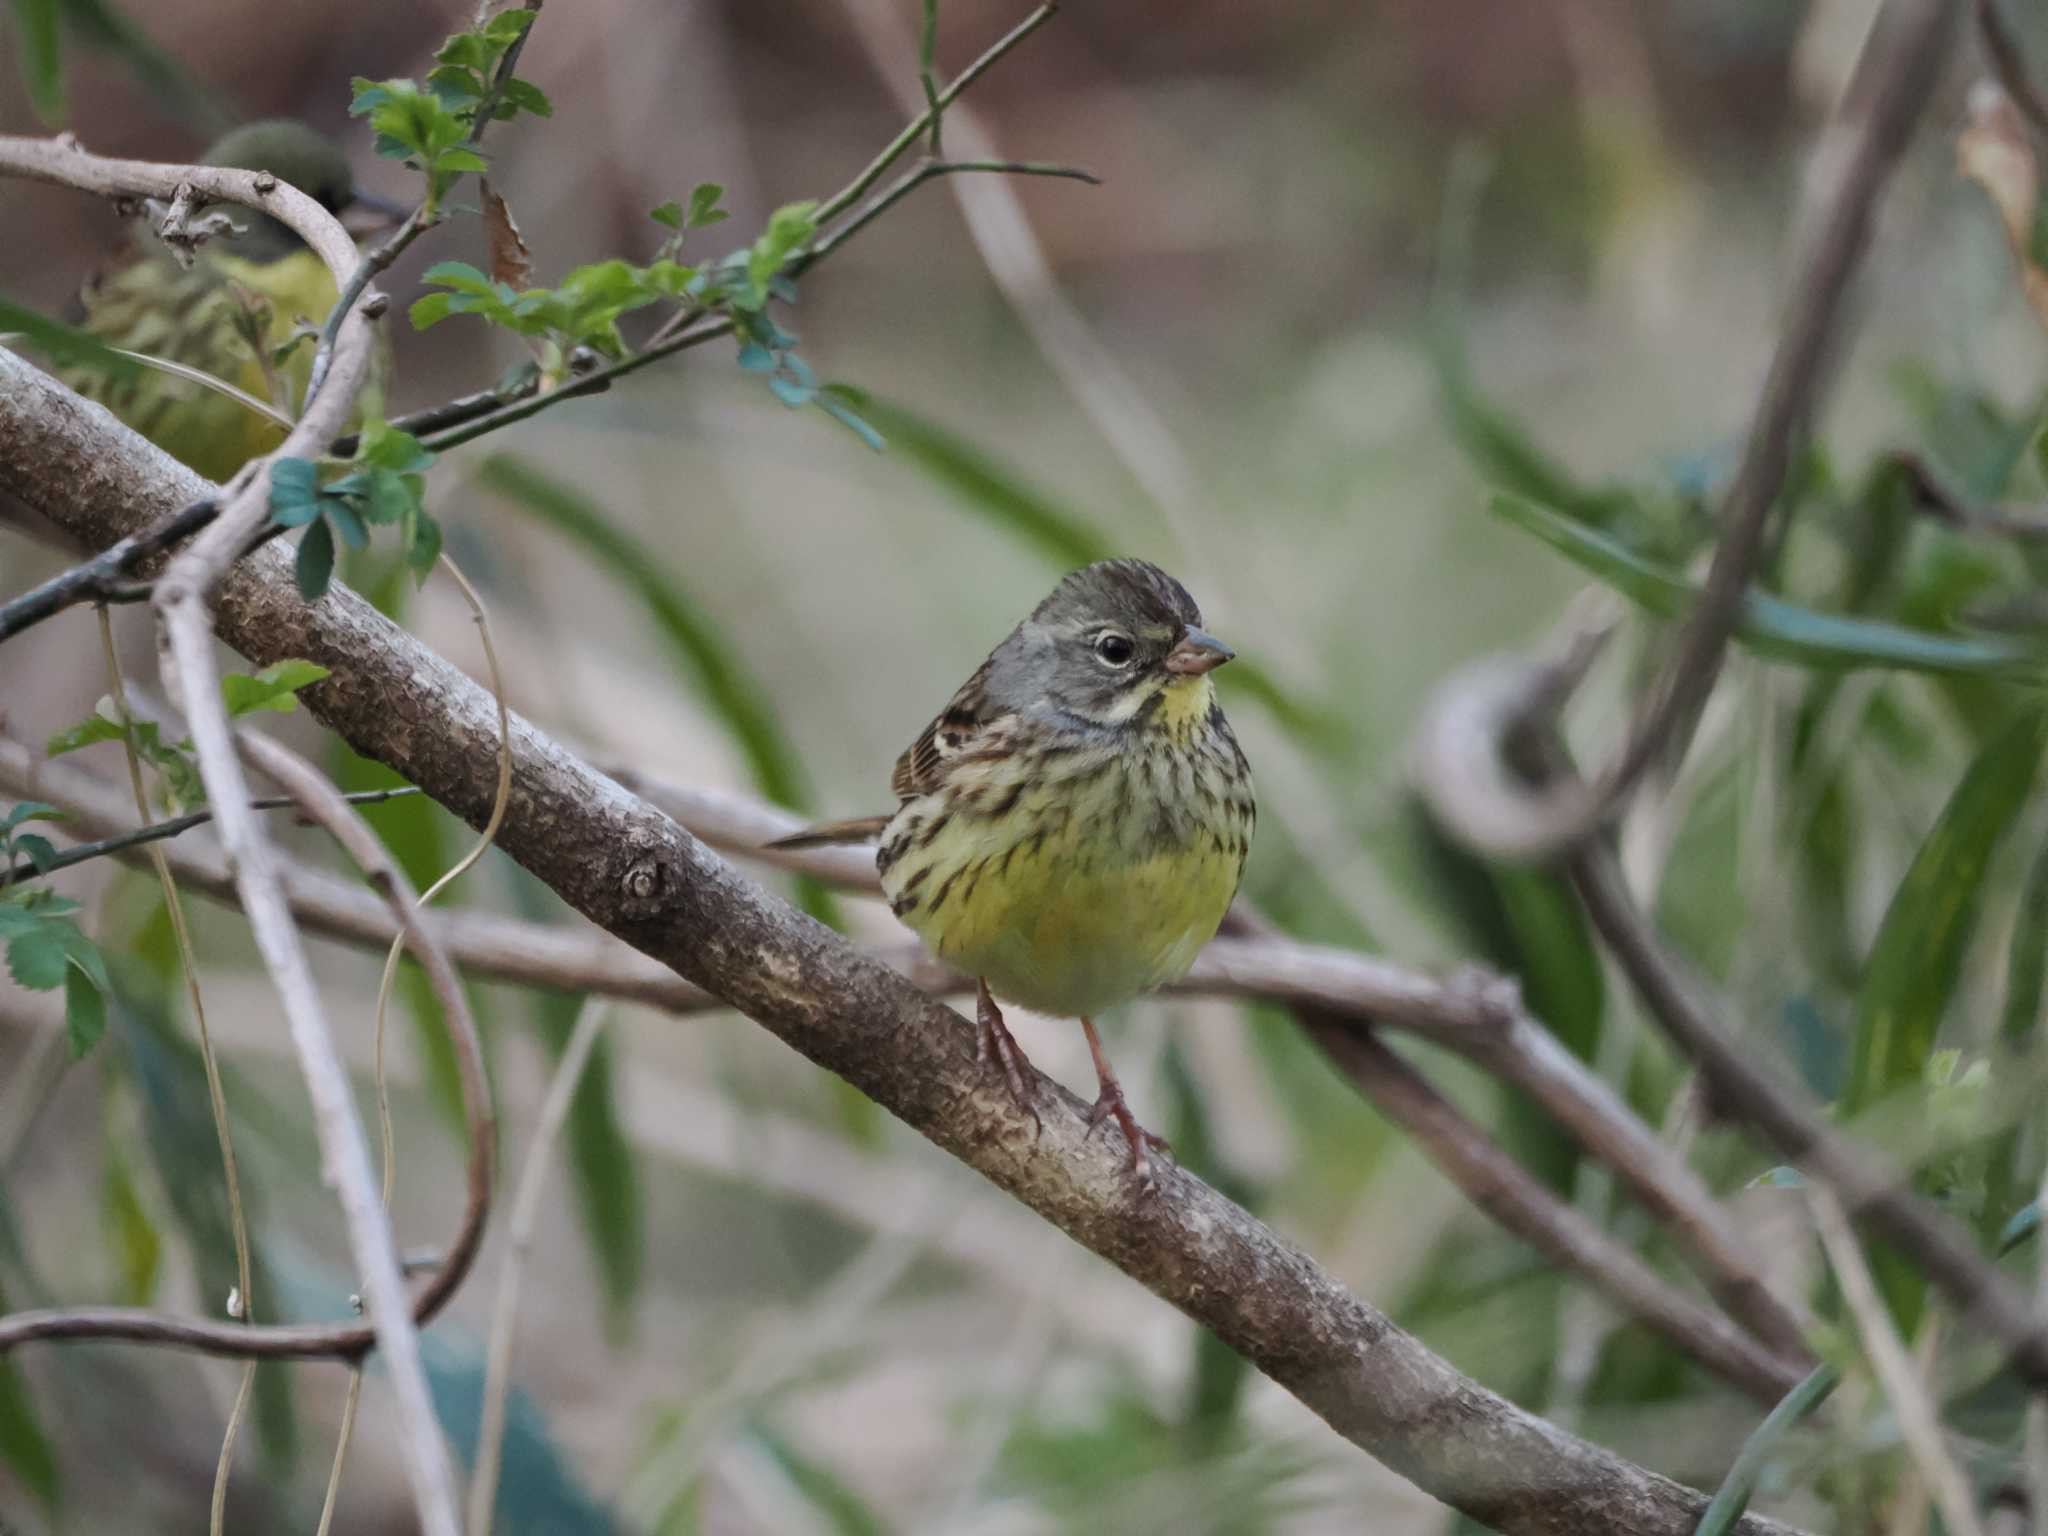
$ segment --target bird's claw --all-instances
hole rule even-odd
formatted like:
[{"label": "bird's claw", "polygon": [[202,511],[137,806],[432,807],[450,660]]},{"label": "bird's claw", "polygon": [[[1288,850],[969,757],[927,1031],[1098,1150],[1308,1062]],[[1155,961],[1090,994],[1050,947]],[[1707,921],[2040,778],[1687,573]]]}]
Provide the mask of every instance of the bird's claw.
[{"label": "bird's claw", "polygon": [[992,1061],[1000,1066],[1012,1098],[1019,1109],[1033,1120],[1036,1134],[1042,1135],[1043,1123],[1024,1075],[1028,1062],[1007,1027],[993,999],[984,988],[978,997],[977,1014],[979,1026],[976,1055],[977,1062],[985,1067]]},{"label": "bird's claw", "polygon": [[1170,1144],[1163,1138],[1141,1126],[1130,1111],[1119,1084],[1109,1081],[1102,1084],[1100,1093],[1089,1114],[1086,1136],[1090,1138],[1103,1123],[1114,1118],[1123,1135],[1131,1154],[1131,1172],[1147,1193],[1156,1192],[1148,1150],[1170,1154]]}]

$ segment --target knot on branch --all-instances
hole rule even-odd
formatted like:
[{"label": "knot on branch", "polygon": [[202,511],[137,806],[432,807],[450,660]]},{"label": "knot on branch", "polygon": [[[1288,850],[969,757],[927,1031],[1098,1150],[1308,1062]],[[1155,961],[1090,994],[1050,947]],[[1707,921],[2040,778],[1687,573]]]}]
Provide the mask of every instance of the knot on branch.
[{"label": "knot on branch", "polygon": [[621,916],[633,920],[644,920],[657,914],[681,886],[681,872],[676,866],[672,850],[645,834],[631,840],[624,851],[626,860],[615,879],[622,901]]},{"label": "knot on branch", "polygon": [[[191,182],[180,182],[170,203],[157,218],[155,232],[171,251],[182,268],[190,269],[199,246],[218,236],[243,234],[245,226],[238,224],[223,210],[203,211],[206,201]],[[153,211],[162,206],[152,200],[149,205]]]}]

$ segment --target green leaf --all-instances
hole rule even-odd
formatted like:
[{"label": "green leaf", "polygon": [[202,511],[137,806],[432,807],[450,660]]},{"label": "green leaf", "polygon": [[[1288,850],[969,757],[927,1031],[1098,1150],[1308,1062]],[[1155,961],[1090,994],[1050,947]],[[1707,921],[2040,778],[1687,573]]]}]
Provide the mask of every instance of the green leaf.
[{"label": "green leaf", "polygon": [[106,993],[79,967],[74,965],[65,972],[65,1018],[68,1043],[73,1059],[81,1059],[90,1053],[106,1031]]},{"label": "green leaf", "polygon": [[423,510],[417,510],[408,523],[406,547],[406,562],[420,583],[424,582],[439,558],[442,547],[442,534],[438,522]]},{"label": "green leaf", "polygon": [[1858,1114],[1892,1092],[1921,1084],[1940,1023],[1954,993],[1979,911],[1986,869],[2029,797],[2048,739],[2048,707],[2029,707],[1978,753],[1912,861],[1874,938],[1857,1000],[1851,1067],[1842,1102],[1844,1115]]},{"label": "green leaf", "polygon": [[857,403],[865,416],[879,427],[900,454],[958,497],[962,504],[1016,534],[1064,570],[1111,557],[1116,550],[1078,513],[1061,506],[958,434],[908,410],[870,397]]},{"label": "green leaf", "polygon": [[2037,1027],[2048,970],[2048,841],[2044,841],[2032,860],[2024,883],[2008,950],[2006,990],[2002,1012],[2001,1038],[2009,1045],[2022,1048]]},{"label": "green leaf", "polygon": [[101,1192],[101,1222],[120,1278],[119,1295],[125,1305],[146,1306],[155,1298],[163,1248],[161,1236],[140,1196],[127,1163],[110,1145],[105,1156]]},{"label": "green leaf", "polygon": [[69,965],[63,928],[71,925],[60,919],[40,922],[11,938],[7,950],[7,967],[15,982],[26,990],[39,991],[54,990],[64,984]]},{"label": "green leaf", "polygon": [[46,803],[29,800],[17,803],[4,817],[0,817],[0,834],[4,834],[25,823],[32,821],[55,821],[67,819],[66,813]]},{"label": "green leaf", "polygon": [[1825,1363],[1817,1367],[1788,1392],[1749,1436],[1696,1528],[1695,1536],[1725,1536],[1736,1528],[1762,1472],[1784,1436],[1827,1398],[1841,1379],[1838,1369]]},{"label": "green leaf", "polygon": [[15,852],[29,861],[39,873],[47,874],[57,856],[56,850],[48,839],[38,834],[21,834],[13,839],[13,847]]},{"label": "green leaf", "polygon": [[840,393],[844,386],[828,384],[819,391],[815,403],[830,416],[850,429],[871,449],[878,452],[885,451],[887,444],[881,433],[845,402]]},{"label": "green leaf", "polygon": [[[620,1119],[617,1098],[617,1061],[610,1030],[598,1038],[573,1098],[564,1137],[577,1195],[578,1215],[595,1259],[605,1296],[608,1328],[615,1338],[621,1337],[643,1277],[646,1245],[645,1197],[632,1147]],[[567,1044],[583,1000],[572,996],[535,994],[534,1003],[539,1026],[552,1056],[558,1059]]]},{"label": "green leaf", "polygon": [[325,594],[331,578],[335,555],[333,538],[326,521],[322,518],[310,524],[300,542],[295,563],[295,574],[298,587],[305,601],[316,602]]},{"label": "green leaf", "polygon": [[543,90],[532,82],[515,76],[507,79],[502,88],[499,117],[510,117],[514,111],[524,111],[541,118],[551,118],[553,113],[552,103]]},{"label": "green leaf", "polygon": [[816,233],[815,199],[784,205],[776,210],[748,253],[747,274],[752,293],[749,307],[758,308],[767,301],[769,282],[779,274],[790,257]]},{"label": "green leaf", "polygon": [[[2047,657],[2038,645],[2003,636],[1949,636],[1879,621],[1818,612],[1754,591],[1745,599],[1736,628],[1736,640],[1763,656],[1805,666],[1839,670],[1880,667],[1931,673],[2037,678]],[[1700,595],[1695,586],[1669,570],[1639,556],[1607,536],[1527,498],[1502,494],[1487,503],[1498,516],[1534,535],[1653,614],[1674,620],[1690,612]]]},{"label": "green leaf", "polygon": [[[1856,1002],[1850,1071],[1839,1110],[1852,1117],[1892,1094],[1924,1089],[1941,1022],[1955,993],[1979,913],[1986,870],[2030,796],[2048,740],[2048,707],[2032,706],[1984,745],[1908,867],[1873,941]],[[1873,1247],[1873,1268],[1900,1328],[1910,1337],[1923,1304],[1926,1280],[1919,1267],[1886,1245]],[[1929,1114],[1939,1105],[1922,1091]]]},{"label": "green leaf", "polygon": [[46,755],[53,757],[68,753],[98,742],[124,740],[128,733],[119,722],[102,713],[96,713],[83,721],[52,735],[45,745]]},{"label": "green leaf", "polygon": [[679,233],[685,228],[685,216],[683,206],[679,201],[671,199],[649,211],[649,218]]},{"label": "green leaf", "polygon": [[318,466],[311,460],[295,458],[273,460],[270,471],[270,507],[272,521],[280,526],[291,527],[308,524],[321,515],[321,491]]},{"label": "green leaf", "polygon": [[462,172],[485,173],[489,171],[489,163],[482,153],[467,147],[456,147],[440,152],[435,161],[436,170],[446,173]]},{"label": "green leaf", "polygon": [[454,298],[451,294],[443,292],[429,294],[414,302],[408,310],[409,321],[416,330],[425,330],[454,314]]},{"label": "green leaf", "polygon": [[729,218],[729,213],[718,206],[726,189],[718,183],[704,183],[696,186],[691,192],[688,209],[682,228],[700,228]]},{"label": "green leaf", "polygon": [[89,333],[61,323],[28,308],[0,298],[0,331],[16,332],[59,367],[89,370],[115,382],[124,382],[139,376],[143,366]]},{"label": "green leaf", "polygon": [[435,454],[423,446],[416,437],[380,418],[372,418],[364,423],[354,463],[403,475],[424,473],[435,461]]},{"label": "green leaf", "polygon": [[329,676],[329,669],[304,659],[290,658],[271,664],[253,675],[230,672],[222,677],[223,700],[231,717],[258,711],[292,712],[296,707],[296,693],[302,689]]},{"label": "green leaf", "polygon": [[449,260],[433,264],[421,274],[421,283],[443,286],[462,292],[489,296],[495,293],[494,285],[483,272],[471,264],[459,261]]},{"label": "green leaf", "polygon": [[765,1426],[755,1424],[750,1434],[768,1453],[798,1494],[822,1517],[823,1528],[842,1536],[883,1536],[888,1529],[858,1492],[826,1464],[807,1455],[786,1437]]},{"label": "green leaf", "polygon": [[63,123],[66,109],[58,0],[14,0],[13,6],[20,49],[22,74],[36,115],[53,127]]}]

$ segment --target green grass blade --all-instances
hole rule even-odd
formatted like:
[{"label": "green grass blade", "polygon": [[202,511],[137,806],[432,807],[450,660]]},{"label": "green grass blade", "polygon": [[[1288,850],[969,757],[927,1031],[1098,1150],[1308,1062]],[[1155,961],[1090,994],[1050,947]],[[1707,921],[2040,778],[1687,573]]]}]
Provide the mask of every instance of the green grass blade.
[{"label": "green grass blade", "polygon": [[[2048,658],[2040,646],[2005,636],[1949,636],[1877,620],[1819,612],[1763,593],[1752,593],[1745,601],[1736,630],[1737,642],[1771,659],[1822,669],[1890,668],[1938,674],[2037,677]],[[1648,611],[1673,620],[1689,613],[1700,596],[1698,588],[1674,572],[1639,556],[1608,536],[1547,506],[1517,495],[1495,494],[1488,504],[1497,515],[1541,540]]]},{"label": "green grass blade", "polygon": [[[19,1482],[36,1496],[47,1510],[55,1511],[60,1491],[60,1476],[54,1447],[42,1425],[22,1376],[11,1360],[0,1359],[0,1464],[10,1469]],[[0,1314],[9,1309],[4,1292],[0,1292]]]},{"label": "green grass blade", "polygon": [[[501,454],[486,459],[479,472],[480,481],[564,536],[640,598],[684,671],[695,679],[704,700],[737,741],[758,789],[774,802],[799,811],[812,809],[813,796],[807,773],[767,702],[769,696],[699,605],[667,571],[665,562],[647,545],[616,527],[590,499],[512,456]],[[813,915],[836,925],[836,907],[827,891],[813,880],[798,881],[799,902]]]},{"label": "green grass blade", "polygon": [[1978,753],[1923,843],[1893,897],[1873,944],[1857,999],[1851,1068],[1841,1107],[1844,1115],[1854,1116],[1896,1090],[1921,1084],[1943,1015],[1954,994],[1981,903],[1981,889],[1990,860],[2028,800],[2048,739],[2048,709],[2032,706]]},{"label": "green grass blade", "polygon": [[143,365],[113,349],[89,333],[62,323],[31,309],[0,298],[0,332],[16,333],[28,344],[59,366],[89,369],[111,379],[126,380],[140,373]]},{"label": "green grass blade", "polygon": [[1833,1365],[1819,1365],[1787,1393],[1746,1440],[1735,1461],[1703,1515],[1694,1536],[1727,1536],[1742,1516],[1763,1469],[1783,1437],[1832,1393],[1841,1376]]}]

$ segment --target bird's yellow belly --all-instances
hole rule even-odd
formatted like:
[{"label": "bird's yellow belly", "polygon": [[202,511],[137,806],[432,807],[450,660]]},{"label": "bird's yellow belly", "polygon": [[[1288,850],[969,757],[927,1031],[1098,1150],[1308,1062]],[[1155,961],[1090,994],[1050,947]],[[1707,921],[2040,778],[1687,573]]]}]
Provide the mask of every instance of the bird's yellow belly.
[{"label": "bird's yellow belly", "polygon": [[962,825],[956,819],[925,847],[913,847],[883,872],[884,885],[899,915],[940,958],[964,973],[984,978],[998,997],[1060,1017],[1091,1015],[1181,976],[1215,932],[1238,886],[1244,843],[1225,828],[1197,827],[1187,839],[1164,843],[1119,836],[1119,828],[1065,806],[1026,805],[997,821]]}]

